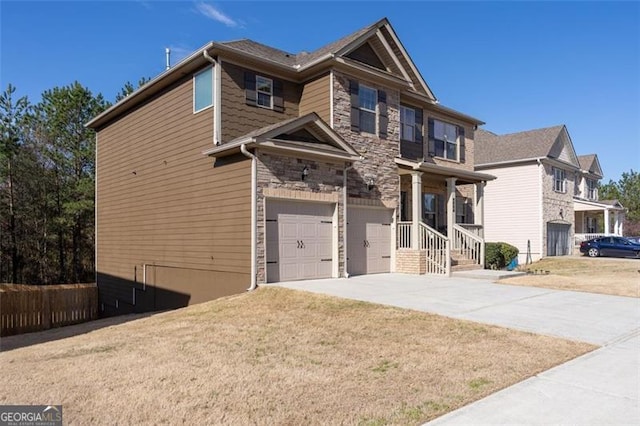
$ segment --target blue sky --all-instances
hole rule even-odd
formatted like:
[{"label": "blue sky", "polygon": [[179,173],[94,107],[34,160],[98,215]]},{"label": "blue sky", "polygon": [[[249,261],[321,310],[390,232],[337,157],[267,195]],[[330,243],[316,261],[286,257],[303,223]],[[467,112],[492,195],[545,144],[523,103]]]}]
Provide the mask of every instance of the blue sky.
[{"label": "blue sky", "polygon": [[137,82],[140,77],[154,77],[165,69],[164,47],[171,47],[174,61],[209,42],[248,38],[291,52],[311,51],[386,16],[426,80],[442,104],[484,120],[486,129],[502,134],[566,123],[578,154],[597,153],[605,174],[604,182],[618,179],[623,172],[640,169],[640,3],[634,2],[298,2],[102,1],[4,1],[0,1],[0,82],[3,90],[10,83],[36,103],[44,90],[77,81],[112,100],[126,81]]}]

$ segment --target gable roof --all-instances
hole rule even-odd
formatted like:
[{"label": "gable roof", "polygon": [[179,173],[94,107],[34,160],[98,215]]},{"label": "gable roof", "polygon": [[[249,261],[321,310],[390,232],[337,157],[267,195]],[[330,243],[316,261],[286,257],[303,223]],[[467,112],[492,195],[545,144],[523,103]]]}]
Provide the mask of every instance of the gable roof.
[{"label": "gable roof", "polygon": [[578,160],[581,168],[584,172],[590,173],[603,178],[603,173],[598,160],[597,154],[588,154],[584,155],[578,156]]},{"label": "gable roof", "polygon": [[[98,130],[117,117],[135,107],[177,81],[209,64],[218,54],[224,59],[226,55],[235,60],[238,55],[244,60],[263,65],[268,69],[274,69],[284,77],[294,81],[301,81],[330,66],[346,66],[348,70],[363,70],[379,77],[384,77],[404,87],[408,94],[432,104],[432,107],[468,120],[476,124],[483,124],[480,120],[441,106],[398,38],[387,17],[311,52],[291,53],[247,39],[234,40],[223,42],[210,42],[156,77],[88,122],[86,126]],[[368,66],[347,56],[359,47],[368,42],[388,69],[382,70],[373,66]]]},{"label": "gable roof", "polygon": [[352,161],[360,158],[360,154],[347,142],[320,118],[316,113],[312,112],[301,117],[292,118],[254,130],[227,143],[216,146],[203,152],[204,155],[219,157],[227,156],[240,151],[240,146],[253,147],[261,147],[272,150],[292,152],[342,161]]},{"label": "gable roof", "polygon": [[577,167],[579,166],[566,126],[562,125],[502,135],[498,135],[480,128],[475,133],[475,161],[476,165],[516,162],[520,161],[547,158],[559,159],[562,155],[568,157],[564,161]]}]

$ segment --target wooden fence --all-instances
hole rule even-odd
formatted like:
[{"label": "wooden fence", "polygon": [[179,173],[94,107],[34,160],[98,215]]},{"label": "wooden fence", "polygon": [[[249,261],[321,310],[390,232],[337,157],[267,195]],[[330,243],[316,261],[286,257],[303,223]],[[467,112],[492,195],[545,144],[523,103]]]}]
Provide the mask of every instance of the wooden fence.
[{"label": "wooden fence", "polygon": [[98,291],[95,284],[73,284],[40,286],[28,285],[0,284],[0,337],[37,331],[95,320],[98,316]]}]

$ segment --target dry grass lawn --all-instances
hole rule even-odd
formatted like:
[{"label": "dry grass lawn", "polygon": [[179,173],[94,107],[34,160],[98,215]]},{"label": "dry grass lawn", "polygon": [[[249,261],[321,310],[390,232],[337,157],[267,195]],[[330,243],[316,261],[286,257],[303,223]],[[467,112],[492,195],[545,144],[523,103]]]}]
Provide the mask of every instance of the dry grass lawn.
[{"label": "dry grass lawn", "polygon": [[370,425],[422,423],[593,349],[592,345],[400,309],[277,288],[263,288],[258,291],[146,317],[99,329],[75,336],[28,346],[16,339],[38,340],[57,330],[2,339],[0,404],[63,404],[65,421],[70,424],[156,424],[160,423],[221,424],[355,424]]},{"label": "dry grass lawn", "polygon": [[536,274],[505,279],[497,281],[502,284],[518,285],[596,293],[632,297],[640,297],[640,261],[636,259],[594,258],[571,256],[545,258],[524,268],[533,271],[550,271],[549,275]]}]

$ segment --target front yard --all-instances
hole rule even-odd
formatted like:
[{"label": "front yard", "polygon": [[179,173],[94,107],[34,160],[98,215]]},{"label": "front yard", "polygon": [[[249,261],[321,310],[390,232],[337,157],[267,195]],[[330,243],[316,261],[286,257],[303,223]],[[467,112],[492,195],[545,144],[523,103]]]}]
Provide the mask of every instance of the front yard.
[{"label": "front yard", "polygon": [[[86,324],[75,326],[82,334],[43,343],[54,330],[2,339],[0,394],[0,404],[62,404],[65,422],[72,424],[152,424],[162,423],[219,424],[420,424],[593,349],[592,345],[400,309],[277,288],[262,288],[257,291],[105,327],[99,320],[92,332]],[[34,344],[22,347],[27,341]]]},{"label": "front yard", "polygon": [[606,258],[591,258],[580,256],[562,256],[558,257],[548,257],[527,266],[522,265],[520,269],[538,273],[501,280],[497,283],[504,284],[530,286],[605,294],[632,297],[640,297],[640,260],[634,259]]}]

